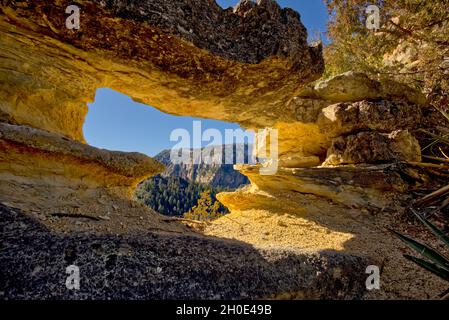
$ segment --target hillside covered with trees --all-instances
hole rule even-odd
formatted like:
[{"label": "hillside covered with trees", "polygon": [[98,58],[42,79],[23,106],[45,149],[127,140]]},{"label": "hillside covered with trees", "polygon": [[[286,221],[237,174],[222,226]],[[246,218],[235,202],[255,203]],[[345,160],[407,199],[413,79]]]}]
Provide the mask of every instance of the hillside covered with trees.
[{"label": "hillside covered with trees", "polygon": [[[141,202],[160,213],[169,216],[182,216],[196,206],[202,204],[198,202],[203,195],[203,205],[207,205],[218,213],[227,213],[227,209],[216,200],[215,195],[222,191],[227,191],[223,188],[214,188],[208,185],[190,181],[177,177],[164,177],[159,175],[146,181],[140,185],[136,193],[136,198]],[[203,209],[210,210],[208,207]]]},{"label": "hillside covered with trees", "polygon": [[[207,164],[203,163],[195,164],[173,164],[170,159],[170,150],[165,150],[155,156],[155,160],[160,162],[166,166],[166,170],[160,175],[152,177],[141,184],[136,191],[136,199],[158,212],[165,215],[172,216],[183,216],[185,213],[190,219],[203,220],[207,220],[216,218],[229,212],[216,198],[216,194],[225,191],[233,191],[240,187],[249,183],[248,178],[233,169],[233,164]],[[245,162],[248,163],[250,158],[248,150],[252,150],[250,146],[245,145]],[[233,159],[236,160],[236,146],[229,145],[225,148],[233,147]]]}]

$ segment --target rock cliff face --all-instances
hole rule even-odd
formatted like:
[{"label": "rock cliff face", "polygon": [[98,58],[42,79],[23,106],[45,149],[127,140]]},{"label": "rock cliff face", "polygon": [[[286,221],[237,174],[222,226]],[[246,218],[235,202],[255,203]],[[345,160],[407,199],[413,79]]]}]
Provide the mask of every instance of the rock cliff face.
[{"label": "rock cliff face", "polygon": [[[234,164],[223,164],[225,157],[225,148],[208,147],[207,149],[202,149],[206,154],[210,154],[216,150],[218,151],[222,151],[221,161],[216,160],[215,164],[209,164],[202,162],[198,164],[192,164],[188,163],[184,164],[174,164],[170,158],[170,150],[164,150],[153,158],[167,167],[161,175],[164,177],[178,177],[188,181],[199,183],[206,184],[214,188],[219,188],[229,190],[233,190],[249,183],[248,178],[237,171],[234,170]],[[249,163],[249,150],[252,146],[242,146],[244,153],[244,163]],[[237,159],[237,148],[232,145],[229,145],[229,154],[233,155],[233,159]],[[190,151],[193,157],[194,151]]]},{"label": "rock cliff face", "polygon": [[[74,241],[79,243],[73,263],[86,263],[103,259],[95,248],[113,248],[119,262],[110,267],[117,272],[129,264],[141,267],[148,259],[141,250],[156,250],[159,263],[171,266],[176,255],[183,261],[197,261],[190,250],[186,257],[171,248],[165,257],[163,248],[151,241],[128,238],[132,234],[148,237],[147,231],[159,236],[162,231],[166,243],[172,242],[176,233],[180,250],[216,244],[219,248],[218,256],[240,271],[223,279],[220,285],[197,292],[195,285],[206,279],[217,281],[215,258],[208,255],[187,276],[182,291],[172,295],[144,290],[145,284],[156,283],[159,289],[167,286],[153,272],[145,272],[124,295],[112,294],[103,281],[96,282],[101,294],[93,294],[91,288],[72,298],[93,297],[156,297],[237,298],[241,297],[326,298],[419,298],[431,296],[441,289],[441,283],[402,260],[398,242],[385,232],[385,227],[396,223],[414,188],[430,185],[434,182],[408,162],[420,162],[420,149],[415,130],[433,126],[437,118],[420,93],[393,82],[378,82],[361,74],[347,73],[322,82],[310,84],[320,77],[324,67],[320,46],[308,47],[306,31],[296,12],[279,7],[274,0],[243,1],[233,10],[223,10],[212,0],[78,1],[81,11],[81,30],[68,30],[65,26],[67,0],[4,1],[0,4],[0,191],[6,225],[1,227],[16,233],[2,233],[3,249],[0,254],[1,269],[17,270],[11,276],[24,280],[14,283],[0,277],[1,290],[6,297],[24,297],[20,283],[34,283],[36,287],[27,289],[28,297],[70,297],[51,287],[40,288],[41,279],[32,271],[16,267],[24,261],[12,254],[18,249],[27,253],[25,259],[34,267],[42,269],[38,261],[56,259],[43,278],[48,283],[58,283],[50,276],[63,264],[64,254],[58,253]],[[272,176],[260,176],[258,164],[237,167],[250,180],[251,186],[233,193],[220,194],[220,200],[233,211],[230,216],[202,228],[209,239],[176,222],[165,218],[133,202],[129,196],[138,182],[163,170],[161,165],[143,155],[111,152],[86,146],[81,129],[88,104],[99,87],[109,87],[168,113],[237,122],[246,128],[257,129],[271,127],[279,130],[279,172]],[[235,249],[221,238],[232,238],[254,246],[254,250],[272,250],[254,265],[235,258],[236,252],[251,257],[246,250]],[[366,292],[363,271],[371,263],[382,267],[382,290]],[[249,265],[261,271],[262,282],[254,283],[247,278]],[[43,244],[38,251],[27,240],[16,247],[13,239],[27,236]],[[279,248],[294,252],[296,269],[289,269],[293,262],[280,254]],[[165,275],[175,283],[187,275],[180,271]],[[224,289],[237,281],[242,283],[236,292]],[[61,249],[47,245],[55,242],[60,243]],[[35,219],[20,222],[26,215]],[[44,228],[35,228],[33,220]],[[113,278],[119,284],[129,282]],[[285,271],[289,277],[278,276]]]}]

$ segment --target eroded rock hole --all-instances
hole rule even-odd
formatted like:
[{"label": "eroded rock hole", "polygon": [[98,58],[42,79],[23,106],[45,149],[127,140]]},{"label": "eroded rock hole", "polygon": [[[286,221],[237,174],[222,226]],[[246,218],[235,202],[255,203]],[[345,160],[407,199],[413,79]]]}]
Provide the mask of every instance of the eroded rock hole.
[{"label": "eroded rock hole", "polygon": [[[216,195],[221,192],[235,190],[249,184],[249,179],[232,168],[236,164],[246,164],[253,163],[252,150],[254,135],[253,131],[243,129],[237,124],[205,119],[169,115],[149,106],[135,102],[129,97],[113,90],[104,88],[97,91],[95,102],[91,103],[84,127],[85,139],[90,145],[111,150],[142,153],[152,157],[166,166],[165,171],[142,182],[135,191],[135,198],[161,214],[198,220],[210,220],[228,213],[228,209],[217,200]],[[175,150],[178,155],[188,154],[188,161],[179,163],[173,157]]]}]

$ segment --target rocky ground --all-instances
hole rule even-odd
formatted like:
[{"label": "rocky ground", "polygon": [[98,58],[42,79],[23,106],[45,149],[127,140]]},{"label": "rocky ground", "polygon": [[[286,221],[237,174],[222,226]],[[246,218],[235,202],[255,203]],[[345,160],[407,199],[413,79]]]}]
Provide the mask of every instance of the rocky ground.
[{"label": "rocky ground", "polygon": [[[243,242],[191,234],[179,234],[155,232],[142,232],[131,234],[61,233],[49,230],[36,220],[15,209],[0,205],[0,299],[240,299],[273,298],[360,299],[365,291],[365,262],[361,258],[337,252],[329,252],[316,254],[294,250],[257,249]],[[65,285],[68,265],[80,266],[80,290],[68,290]]]}]

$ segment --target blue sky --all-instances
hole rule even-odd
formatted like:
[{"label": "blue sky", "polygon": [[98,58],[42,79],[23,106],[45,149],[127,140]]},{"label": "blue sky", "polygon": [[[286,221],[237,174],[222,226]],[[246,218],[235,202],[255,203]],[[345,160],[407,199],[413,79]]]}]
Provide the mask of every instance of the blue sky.
[{"label": "blue sky", "polygon": [[[192,132],[194,118],[186,117],[179,117],[165,114],[152,107],[134,102],[127,96],[106,88],[97,89],[95,102],[89,105],[89,110],[84,127],[84,134],[87,141],[90,145],[111,150],[138,152],[153,156],[165,149],[169,149],[175,145],[176,141],[170,142],[170,135],[173,130],[181,128]],[[279,4],[284,7],[290,7],[298,11],[301,15],[301,20],[308,30],[310,35],[313,31],[325,32],[328,17],[326,8],[322,0],[278,0]],[[217,129],[223,132],[227,129],[237,129],[239,125],[211,120],[201,120],[202,130],[211,129]],[[235,5],[239,0],[217,0],[220,5],[225,8]]]}]

